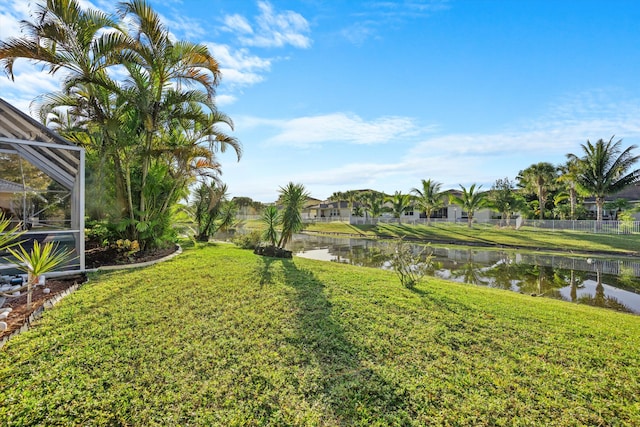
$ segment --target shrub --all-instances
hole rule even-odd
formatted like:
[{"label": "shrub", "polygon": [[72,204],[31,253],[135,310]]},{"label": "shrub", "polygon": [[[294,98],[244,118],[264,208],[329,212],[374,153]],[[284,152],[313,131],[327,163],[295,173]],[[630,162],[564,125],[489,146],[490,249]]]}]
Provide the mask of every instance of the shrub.
[{"label": "shrub", "polygon": [[429,246],[424,247],[420,250],[415,250],[415,246],[408,244],[400,237],[388,250],[391,267],[396,273],[402,285],[410,289],[412,289],[423,280],[433,266],[432,260],[433,256]]},{"label": "shrub", "polygon": [[249,233],[236,235],[232,240],[235,245],[243,249],[249,249],[253,250],[260,244],[261,240],[261,234],[258,230],[254,230]]}]

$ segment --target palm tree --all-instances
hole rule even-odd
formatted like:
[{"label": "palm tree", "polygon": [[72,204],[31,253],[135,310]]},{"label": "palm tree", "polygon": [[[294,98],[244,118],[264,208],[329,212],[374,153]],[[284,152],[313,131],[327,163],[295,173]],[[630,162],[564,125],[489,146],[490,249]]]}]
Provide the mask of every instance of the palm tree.
[{"label": "palm tree", "polygon": [[575,220],[576,218],[576,209],[578,196],[585,192],[581,189],[578,183],[578,176],[580,172],[580,163],[578,159],[569,154],[566,163],[558,168],[559,173],[560,173],[557,179],[558,183],[564,188],[568,196],[570,207],[570,219]]},{"label": "palm tree", "polygon": [[384,211],[384,205],[385,197],[383,193],[375,191],[367,191],[361,194],[361,201],[365,207],[365,211],[373,218],[378,218]]},{"label": "palm tree", "polygon": [[620,149],[622,140],[613,143],[613,137],[607,142],[600,138],[594,145],[588,139],[586,144],[580,144],[584,154],[581,158],[574,154],[568,154],[569,159],[574,159],[580,163],[580,170],[577,177],[577,182],[588,194],[595,196],[597,211],[597,221],[601,221],[604,202],[607,195],[614,194],[635,183],[640,179],[640,169],[630,170],[640,157],[632,155],[632,150],[638,147],[632,145],[624,150]]},{"label": "palm tree", "polygon": [[557,168],[548,162],[539,162],[541,163],[534,164],[519,172],[517,179],[519,181],[519,185],[526,190],[537,195],[539,204],[540,219],[544,219],[544,213],[549,191],[554,188],[557,177]]},{"label": "palm tree", "polygon": [[343,193],[344,197],[348,203],[349,211],[350,215],[353,214],[354,204],[354,203],[358,201],[360,196],[360,191],[356,190],[349,190]]},{"label": "palm tree", "polygon": [[394,218],[397,218],[399,224],[401,222],[401,218],[404,213],[410,210],[411,207],[412,197],[410,194],[403,194],[399,191],[396,191],[393,196],[387,196],[386,201],[391,203],[390,211],[393,213]]},{"label": "palm tree", "polygon": [[414,188],[410,191],[415,195],[415,199],[416,204],[420,210],[424,211],[427,219],[427,225],[430,226],[430,219],[433,212],[443,207],[445,194],[441,190],[441,183],[430,180],[432,179],[426,180],[422,179],[422,189]]},{"label": "palm tree", "polygon": [[278,235],[277,228],[280,222],[280,217],[279,212],[276,206],[270,205],[265,208],[262,214],[261,220],[266,227],[262,234],[262,239],[268,241],[271,247],[275,247],[278,239]]},{"label": "palm tree", "polygon": [[461,197],[450,195],[450,202],[459,205],[463,211],[467,211],[468,221],[468,227],[471,227],[473,220],[474,212],[486,205],[486,200],[485,193],[478,192],[482,186],[475,187],[477,186],[474,182],[467,190],[464,186],[460,185],[462,192]]},{"label": "palm tree", "polygon": [[301,231],[304,225],[302,221],[301,211],[305,203],[309,197],[309,193],[305,189],[303,185],[290,182],[286,187],[280,187],[280,199],[283,204],[283,209],[281,213],[280,222],[282,226],[280,239],[277,246],[283,249],[291,239],[294,233]]},{"label": "palm tree", "polygon": [[522,198],[514,191],[513,184],[506,176],[504,179],[497,179],[488,194],[487,199],[492,208],[501,213],[501,224],[504,219],[506,226],[509,226],[510,219],[513,212],[519,210],[522,204]]},{"label": "palm tree", "polygon": [[230,211],[226,211],[226,216],[221,215],[228,197],[228,188],[226,184],[219,185],[215,182],[210,183],[202,183],[195,193],[194,201],[192,205],[194,210],[194,215],[198,228],[198,234],[195,238],[199,241],[207,242],[212,235],[222,226],[228,226],[234,219],[229,217]]},{"label": "palm tree", "polygon": [[[213,98],[221,75],[218,64],[205,45],[173,40],[157,14],[144,0],[131,0],[118,4],[119,22],[98,10],[82,10],[77,0],[47,0],[46,4],[39,6],[33,23],[25,22],[26,35],[20,39],[12,38],[0,44],[0,64],[12,79],[14,61],[21,58],[46,65],[52,74],[65,70],[62,92],[42,97],[41,116],[47,116],[62,106],[72,117],[66,136],[87,147],[87,162],[111,169],[103,176],[112,176],[118,218],[131,239],[137,239],[142,230],[152,230],[155,224],[165,223],[166,212],[198,174],[210,175],[219,173],[219,164],[214,160],[215,152],[233,148],[239,158],[241,154],[239,143],[219,130],[217,124],[223,124],[233,129],[232,120],[217,110]],[[120,66],[126,75],[119,81],[112,80],[108,71],[113,66]]]}]

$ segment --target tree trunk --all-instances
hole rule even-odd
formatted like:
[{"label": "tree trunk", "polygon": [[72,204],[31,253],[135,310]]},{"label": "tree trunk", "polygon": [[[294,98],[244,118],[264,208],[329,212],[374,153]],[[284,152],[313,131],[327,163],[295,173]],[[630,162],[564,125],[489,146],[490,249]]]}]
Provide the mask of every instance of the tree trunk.
[{"label": "tree trunk", "polygon": [[597,217],[597,221],[600,222],[602,221],[603,208],[604,202],[604,197],[596,196]]}]

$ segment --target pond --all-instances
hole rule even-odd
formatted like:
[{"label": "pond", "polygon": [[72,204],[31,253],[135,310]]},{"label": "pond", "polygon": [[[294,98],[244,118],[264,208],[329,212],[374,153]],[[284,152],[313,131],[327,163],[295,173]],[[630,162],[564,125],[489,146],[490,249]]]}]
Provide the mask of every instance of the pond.
[{"label": "pond", "polygon": [[[435,247],[431,248],[435,267],[432,272],[434,276],[453,281],[504,289],[531,295],[541,296],[598,306],[626,312],[640,314],[640,258],[589,258],[497,250],[486,250],[462,247]],[[303,234],[295,236],[288,248],[297,256],[313,259],[386,269],[390,268],[388,253],[391,242],[365,239],[336,238]],[[417,253],[422,246],[414,245]]]}]

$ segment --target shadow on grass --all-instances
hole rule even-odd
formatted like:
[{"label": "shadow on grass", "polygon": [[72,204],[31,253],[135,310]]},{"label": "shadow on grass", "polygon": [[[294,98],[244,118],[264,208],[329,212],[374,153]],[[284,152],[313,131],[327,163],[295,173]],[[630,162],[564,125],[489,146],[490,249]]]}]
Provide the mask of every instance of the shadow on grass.
[{"label": "shadow on grass", "polygon": [[374,362],[369,363],[361,358],[365,351],[352,343],[346,336],[344,326],[338,321],[339,313],[335,313],[331,301],[327,298],[324,285],[311,271],[297,267],[294,260],[285,260],[263,257],[261,271],[263,275],[259,281],[266,283],[272,279],[271,269],[277,262],[282,269],[285,284],[294,290],[294,302],[297,306],[297,311],[299,332],[292,344],[296,345],[301,353],[307,356],[309,366],[305,369],[319,369],[320,375],[315,381],[315,386],[304,392],[308,400],[329,406],[326,422],[331,423],[336,422],[341,425],[353,425],[377,422],[403,424],[409,421],[408,407],[409,397],[407,390],[400,390],[393,384],[376,373]]}]

